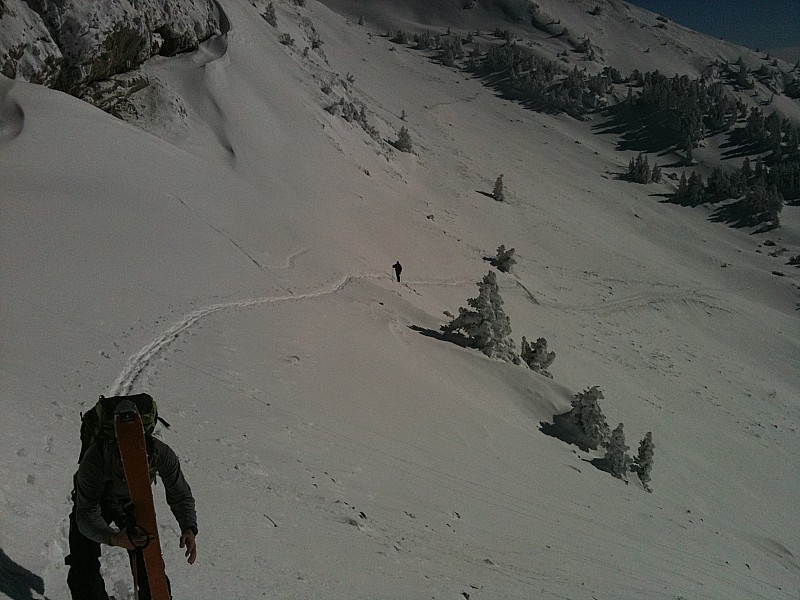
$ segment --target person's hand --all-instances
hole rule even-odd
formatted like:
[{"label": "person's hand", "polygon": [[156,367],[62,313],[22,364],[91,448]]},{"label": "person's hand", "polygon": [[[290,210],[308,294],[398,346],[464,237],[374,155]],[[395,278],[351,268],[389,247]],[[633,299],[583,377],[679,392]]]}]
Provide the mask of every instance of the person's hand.
[{"label": "person's hand", "polygon": [[186,548],[185,555],[189,564],[193,564],[195,562],[197,553],[195,535],[192,530],[187,530],[181,535],[180,542],[180,548]]},{"label": "person's hand", "polygon": [[128,550],[134,550],[145,547],[149,541],[148,535],[144,532],[137,529],[136,531],[129,534],[126,530],[122,530],[111,535],[110,545],[127,549]]}]

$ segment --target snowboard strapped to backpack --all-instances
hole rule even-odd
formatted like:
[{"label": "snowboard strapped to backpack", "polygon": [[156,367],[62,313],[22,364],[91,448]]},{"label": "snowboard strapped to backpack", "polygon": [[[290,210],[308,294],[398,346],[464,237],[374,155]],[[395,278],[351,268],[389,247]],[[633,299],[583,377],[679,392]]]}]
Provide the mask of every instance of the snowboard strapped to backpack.
[{"label": "snowboard strapped to backpack", "polygon": [[157,404],[149,394],[145,393],[133,394],[133,395],[105,397],[101,395],[93,408],[82,415],[80,435],[81,441],[80,461],[91,444],[97,441],[108,443],[115,441],[115,412],[118,405],[124,401],[129,401],[134,404],[141,418],[146,437],[151,436],[158,420],[169,428],[169,424],[158,416]]}]

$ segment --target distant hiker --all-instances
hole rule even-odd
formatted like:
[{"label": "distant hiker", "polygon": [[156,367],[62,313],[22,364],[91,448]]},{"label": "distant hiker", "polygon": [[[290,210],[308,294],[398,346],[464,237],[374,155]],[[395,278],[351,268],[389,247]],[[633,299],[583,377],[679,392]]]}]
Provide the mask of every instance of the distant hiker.
[{"label": "distant hiker", "polygon": [[[113,429],[113,410],[99,408],[102,402],[119,399],[101,397],[95,408],[82,417],[81,437],[83,442],[78,469],[74,477],[73,506],[69,521],[69,553],[64,562],[70,566],[67,579],[73,600],[108,600],[100,569],[101,544],[126,548],[137,573],[140,600],[151,600],[142,551],[149,541],[147,532],[136,528],[126,528],[126,513],[130,514],[131,502]],[[179,545],[184,548],[189,564],[195,563],[197,526],[194,497],[182,473],[178,457],[166,443],[151,436],[156,420],[155,403],[148,394],[139,394],[152,405],[152,414],[146,414],[139,408],[145,428],[151,483],[159,475],[164,485],[167,502],[178,523],[181,533]],[[109,526],[113,522],[118,529]]]},{"label": "distant hiker", "polygon": [[398,260],[393,266],[394,271],[395,271],[397,282],[400,282],[401,278],[402,266]]}]

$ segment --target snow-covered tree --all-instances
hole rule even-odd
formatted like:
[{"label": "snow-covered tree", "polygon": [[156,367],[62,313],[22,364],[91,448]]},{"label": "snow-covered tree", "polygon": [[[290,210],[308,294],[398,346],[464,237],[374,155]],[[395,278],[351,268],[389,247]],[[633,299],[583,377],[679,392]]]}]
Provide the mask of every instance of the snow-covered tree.
[{"label": "snow-covered tree", "polygon": [[647,156],[646,157],[641,151],[636,158],[631,157],[628,168],[628,171],[625,177],[630,181],[637,183],[644,184],[650,183],[652,175],[652,173]]},{"label": "snow-covered tree", "polygon": [[277,18],[275,8],[273,2],[269,2],[266,7],[264,12],[261,16],[273,27],[277,27]]},{"label": "snow-covered tree", "polygon": [[651,181],[654,183],[660,183],[662,179],[662,173],[661,168],[656,162],[652,168],[651,175]]},{"label": "snow-covered tree", "polygon": [[524,335],[522,340],[520,357],[531,369],[552,379],[552,375],[547,370],[554,361],[556,357],[555,352],[547,352],[547,342],[545,338],[538,338],[535,343],[528,343]]},{"label": "snow-covered tree", "polygon": [[652,438],[652,432],[648,432],[639,444],[638,453],[634,460],[632,469],[638,476],[647,491],[652,491],[648,485],[651,479],[650,474],[652,468],[654,452],[654,444]]},{"label": "snow-covered tree", "polygon": [[492,195],[495,200],[501,202],[505,201],[503,179],[502,173],[496,180],[494,186],[493,193]]},{"label": "snow-covered tree", "polygon": [[572,409],[568,414],[573,423],[583,437],[583,442],[589,449],[595,449],[601,445],[605,445],[609,437],[609,428],[606,419],[601,410],[598,401],[604,397],[602,393],[596,385],[582,392],[577,394],[572,402]]},{"label": "snow-covered tree", "polygon": [[462,333],[468,340],[470,346],[479,350],[488,356],[498,358],[510,362],[519,363],[519,356],[515,353],[513,341],[509,337],[511,332],[510,319],[505,315],[495,273],[490,270],[478,284],[479,296],[466,300],[472,310],[463,307],[459,308],[459,314],[453,318],[451,322],[441,327],[442,331],[446,333]]},{"label": "snow-covered tree", "polygon": [[623,428],[623,423],[620,423],[611,433],[610,439],[607,445],[605,460],[608,467],[612,475],[618,478],[622,478],[626,474],[631,463],[631,460],[627,453],[629,448],[625,443],[625,438]]},{"label": "snow-covered tree", "polygon": [[391,41],[395,43],[404,45],[408,43],[408,37],[406,33],[402,30],[398,29],[396,33],[392,37],[392,35],[389,36]]},{"label": "snow-covered tree", "polygon": [[411,138],[407,128],[403,126],[398,133],[398,137],[396,141],[392,142],[392,145],[398,150],[402,152],[411,152],[412,146]]},{"label": "snow-covered tree", "polygon": [[507,273],[514,264],[516,264],[516,260],[514,257],[515,249],[511,248],[507,250],[504,245],[500,245],[497,249],[497,255],[489,261],[494,266],[499,270]]}]

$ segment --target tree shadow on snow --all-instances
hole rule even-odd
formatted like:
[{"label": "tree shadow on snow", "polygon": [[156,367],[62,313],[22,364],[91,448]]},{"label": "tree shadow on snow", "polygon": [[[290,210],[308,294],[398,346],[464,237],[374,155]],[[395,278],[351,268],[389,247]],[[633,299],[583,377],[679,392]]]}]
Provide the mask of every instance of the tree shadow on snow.
[{"label": "tree shadow on snow", "polygon": [[[597,448],[587,443],[585,437],[576,427],[569,416],[569,412],[565,413],[554,415],[553,419],[553,423],[544,422],[540,422],[540,431],[546,435],[560,440],[568,444],[576,446],[581,450],[585,452],[590,452],[597,451]],[[617,476],[613,474],[610,461],[604,456],[603,457],[587,458],[581,458],[581,460],[590,464],[597,469],[617,477]],[[626,479],[618,477],[627,484],[629,483]]]},{"label": "tree shadow on snow", "polygon": [[618,136],[617,150],[650,153],[661,153],[665,155],[682,142],[663,116],[619,104],[602,112],[607,117],[606,121],[592,127],[595,133]]},{"label": "tree shadow on snow", "polygon": [[723,160],[743,159],[743,158],[767,152],[769,149],[766,143],[753,141],[749,139],[743,128],[739,128],[730,131],[726,142],[720,145]]},{"label": "tree shadow on snow", "polygon": [[663,198],[658,202],[667,203],[676,203],[670,201],[675,199],[675,193],[652,193],[647,196],[654,198]]},{"label": "tree shadow on snow", "polygon": [[569,412],[553,415],[553,423],[549,423],[545,421],[540,422],[540,431],[546,435],[560,440],[568,444],[574,445],[586,452],[594,449],[587,443],[583,434],[576,427],[569,416]]},{"label": "tree shadow on snow", "polygon": [[6,595],[12,600],[33,600],[33,592],[36,592],[39,596],[44,596],[44,582],[42,578],[14,562],[1,548],[0,551],[0,595]]},{"label": "tree shadow on snow", "polygon": [[764,233],[776,228],[776,225],[770,222],[764,222],[763,218],[759,215],[754,215],[751,211],[747,209],[743,200],[737,200],[719,207],[709,218],[712,222],[723,223],[735,228],[746,228],[755,227],[761,225],[759,229],[752,233],[756,234]]},{"label": "tree shadow on snow", "polygon": [[441,341],[452,343],[465,348],[470,347],[469,340],[465,336],[454,334],[449,334],[439,331],[425,328],[415,325],[409,325],[408,328],[424,336],[432,338]]},{"label": "tree shadow on snow", "polygon": [[612,475],[613,477],[610,461],[604,457],[596,458],[589,460],[584,459],[597,469]]},{"label": "tree shadow on snow", "polygon": [[784,199],[784,204],[787,206],[800,206],[800,189],[795,190],[783,191]]}]

